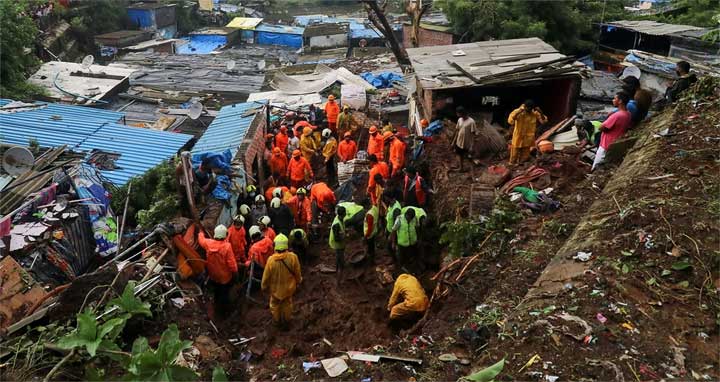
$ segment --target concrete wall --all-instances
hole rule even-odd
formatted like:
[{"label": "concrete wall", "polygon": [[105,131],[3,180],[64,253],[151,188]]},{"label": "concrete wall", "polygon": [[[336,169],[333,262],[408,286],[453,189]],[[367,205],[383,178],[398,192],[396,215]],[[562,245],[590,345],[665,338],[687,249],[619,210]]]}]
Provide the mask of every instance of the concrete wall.
[{"label": "concrete wall", "polygon": [[348,38],[347,34],[335,34],[337,35],[332,35],[314,36],[309,38],[309,44],[311,48],[327,48],[346,47],[348,44]]},{"label": "concrete wall", "polygon": [[[451,45],[453,44],[453,35],[450,33],[441,32],[420,28],[418,32],[418,46],[421,47],[428,46]],[[403,45],[407,48],[412,46],[411,43],[412,25],[403,25]]]}]

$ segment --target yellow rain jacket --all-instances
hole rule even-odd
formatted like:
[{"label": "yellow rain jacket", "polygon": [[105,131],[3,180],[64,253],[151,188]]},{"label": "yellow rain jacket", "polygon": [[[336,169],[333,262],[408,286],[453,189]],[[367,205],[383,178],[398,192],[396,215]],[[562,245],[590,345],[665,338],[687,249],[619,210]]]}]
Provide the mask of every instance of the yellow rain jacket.
[{"label": "yellow rain jacket", "polygon": [[310,132],[306,134],[304,131],[300,139],[299,147],[302,154],[305,159],[309,162],[311,162],[312,158],[317,150],[316,143]]},{"label": "yellow rain jacket", "polygon": [[261,286],[263,291],[269,290],[271,297],[280,300],[284,300],[293,296],[296,290],[297,286],[302,280],[300,264],[296,255],[288,251],[283,252],[276,252],[268,259],[264,269]]},{"label": "yellow rain jacket", "polygon": [[508,122],[513,128],[513,134],[511,144],[514,148],[531,147],[535,145],[535,137],[538,124],[546,123],[548,119],[538,108],[532,111],[525,110],[524,104],[512,112],[511,113],[508,118]]},{"label": "yellow rain jacket", "polygon": [[337,152],[337,150],[338,144],[336,139],[332,137],[330,137],[323,148],[322,153],[325,159],[325,162],[327,162],[333,158]]},{"label": "yellow rain jacket", "polygon": [[388,309],[390,312],[390,320],[395,319],[402,318],[410,314],[423,312],[428,308],[429,302],[428,298],[423,288],[417,279],[413,276],[409,274],[402,274],[396,279],[392,294],[388,303]]}]

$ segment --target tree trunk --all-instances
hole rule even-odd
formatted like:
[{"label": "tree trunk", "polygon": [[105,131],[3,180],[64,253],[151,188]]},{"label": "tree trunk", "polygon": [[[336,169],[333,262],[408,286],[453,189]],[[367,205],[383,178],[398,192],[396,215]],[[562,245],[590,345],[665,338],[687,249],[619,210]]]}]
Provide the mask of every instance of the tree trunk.
[{"label": "tree trunk", "polygon": [[410,61],[405,50],[401,47],[392,31],[392,30],[383,11],[375,0],[363,0],[362,2],[366,5],[369,18],[373,24],[385,37],[389,43],[390,47],[398,62],[402,66],[410,66]]}]

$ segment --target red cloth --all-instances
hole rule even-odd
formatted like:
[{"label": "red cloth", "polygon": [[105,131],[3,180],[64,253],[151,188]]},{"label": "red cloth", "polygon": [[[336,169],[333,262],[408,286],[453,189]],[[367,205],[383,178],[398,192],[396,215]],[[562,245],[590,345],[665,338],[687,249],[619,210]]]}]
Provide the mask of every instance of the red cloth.
[{"label": "red cloth", "polygon": [[610,115],[602,124],[602,132],[599,146],[606,150],[607,150],[612,143],[618,138],[622,136],[631,124],[631,114],[627,111],[618,110]]},{"label": "red cloth", "polygon": [[232,278],[233,274],[238,272],[237,264],[233,252],[232,248],[230,243],[224,240],[216,240],[206,238],[202,230],[199,234],[198,241],[200,245],[206,252],[206,257],[207,261],[206,266],[208,273],[210,279],[219,284],[228,284]]},{"label": "red cloth", "polygon": [[311,201],[315,201],[318,207],[325,212],[330,212],[330,210],[336,203],[336,199],[333,191],[323,182],[320,182],[313,185],[310,192],[310,197]]},{"label": "red cloth", "polygon": [[244,227],[237,228],[233,223],[228,229],[228,233],[227,240],[230,244],[233,251],[234,257],[237,263],[242,264],[247,261],[245,250],[246,250],[246,232]]},{"label": "red cloth", "polygon": [[250,266],[250,261],[254,261],[261,265],[264,268],[268,259],[274,252],[274,245],[273,241],[266,237],[252,244],[248,253],[248,261],[245,265]]},{"label": "red cloth", "polygon": [[355,158],[357,151],[357,145],[354,140],[346,141],[344,138],[338,145],[337,154],[341,161],[343,162],[351,160]]},{"label": "red cloth", "polygon": [[297,158],[290,159],[287,170],[287,175],[291,181],[296,182],[301,182],[306,180],[306,172],[311,179],[313,175],[312,168],[307,160],[302,157]]}]

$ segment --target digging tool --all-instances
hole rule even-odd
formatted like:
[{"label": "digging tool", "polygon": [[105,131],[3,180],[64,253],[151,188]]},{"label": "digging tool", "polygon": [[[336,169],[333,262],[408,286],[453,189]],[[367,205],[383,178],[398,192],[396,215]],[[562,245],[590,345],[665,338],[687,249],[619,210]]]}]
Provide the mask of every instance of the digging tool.
[{"label": "digging tool", "polygon": [[247,282],[246,295],[246,299],[255,303],[260,304],[262,303],[252,297],[251,296],[252,283],[254,279],[255,280],[261,282],[261,280],[258,280],[253,278],[255,266],[255,262],[251,261],[250,269],[248,278]]}]

